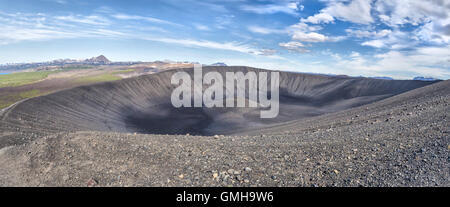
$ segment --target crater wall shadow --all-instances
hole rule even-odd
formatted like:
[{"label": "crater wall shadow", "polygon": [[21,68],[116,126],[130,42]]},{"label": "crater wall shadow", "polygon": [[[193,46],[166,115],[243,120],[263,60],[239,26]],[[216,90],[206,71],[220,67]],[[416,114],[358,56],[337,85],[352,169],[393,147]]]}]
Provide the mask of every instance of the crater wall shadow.
[{"label": "crater wall shadow", "polygon": [[[338,111],[370,103],[408,91],[434,83],[429,82],[406,80],[385,80],[365,78],[341,77],[284,72],[280,72],[280,102],[279,115],[272,119],[260,119],[261,108],[176,108],[171,105],[170,100],[171,93],[176,86],[169,83],[174,72],[183,71],[189,73],[193,78],[193,68],[172,70],[111,82],[79,87],[47,95],[26,100],[9,109],[0,118],[3,125],[7,124],[14,128],[20,127],[25,130],[52,132],[67,131],[106,131],[157,134],[182,134],[205,135],[243,133],[247,130],[252,130],[286,122]],[[271,72],[266,70],[238,66],[234,67],[204,67],[202,72],[216,71],[226,77],[225,72]]]}]

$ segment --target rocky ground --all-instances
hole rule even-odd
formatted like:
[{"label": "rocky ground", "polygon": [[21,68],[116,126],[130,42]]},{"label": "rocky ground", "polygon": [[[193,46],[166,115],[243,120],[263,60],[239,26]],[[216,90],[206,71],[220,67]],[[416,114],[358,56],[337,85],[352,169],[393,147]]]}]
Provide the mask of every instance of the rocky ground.
[{"label": "rocky ground", "polygon": [[[228,136],[157,135],[87,131],[40,134],[26,134],[22,136],[36,136],[21,143],[9,144],[0,150],[0,186],[7,186],[450,186],[450,138],[449,134],[450,96],[450,81],[443,81],[370,104],[342,111],[282,124],[264,129]],[[16,136],[19,132],[5,132],[3,136]]]}]

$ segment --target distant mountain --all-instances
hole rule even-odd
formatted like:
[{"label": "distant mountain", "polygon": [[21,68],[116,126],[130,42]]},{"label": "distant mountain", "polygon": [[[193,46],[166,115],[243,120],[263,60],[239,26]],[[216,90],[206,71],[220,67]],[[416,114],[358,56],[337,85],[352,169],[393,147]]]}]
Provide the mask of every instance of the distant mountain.
[{"label": "distant mountain", "polygon": [[222,62],[218,62],[210,65],[213,66],[226,66],[228,65]]},{"label": "distant mountain", "polygon": [[390,77],[386,77],[384,76],[382,77],[369,77],[372,78],[376,79],[389,80],[394,80],[394,79]]},{"label": "distant mountain", "polygon": [[87,59],[83,62],[85,62],[93,64],[110,64],[111,62],[111,61],[107,59],[104,55],[99,55],[101,56],[90,58],[91,59]]},{"label": "distant mountain", "polygon": [[435,78],[429,77],[423,77],[419,76],[414,78],[413,79],[413,80],[426,81],[435,81],[440,80]]},{"label": "distant mountain", "polygon": [[33,68],[41,68],[45,69],[46,67],[53,66],[75,65],[112,65],[110,64],[117,65],[129,65],[135,63],[133,62],[113,62],[108,59],[103,55],[100,55],[100,56],[82,60],[70,59],[60,59],[46,62],[28,63],[18,63],[12,64],[0,65],[0,70],[8,70],[15,71],[28,69]]}]

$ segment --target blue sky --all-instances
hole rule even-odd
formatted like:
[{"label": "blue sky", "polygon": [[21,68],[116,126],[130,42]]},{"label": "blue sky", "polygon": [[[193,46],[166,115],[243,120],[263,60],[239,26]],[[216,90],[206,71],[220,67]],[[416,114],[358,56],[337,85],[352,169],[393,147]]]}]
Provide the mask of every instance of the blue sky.
[{"label": "blue sky", "polygon": [[0,64],[23,62],[34,62],[65,58],[81,59],[102,54],[114,61],[149,61],[160,60],[193,61],[209,64],[216,62],[224,62],[230,65],[244,65],[269,69],[330,74],[343,74],[355,76],[389,76],[401,79],[407,79],[417,76],[435,77],[447,80],[450,76],[450,0],[417,1],[413,0],[384,1],[378,0],[321,0],[315,1],[230,0],[226,1],[216,0],[173,0],[155,1],[134,0],[124,1],[102,0],[13,0],[0,0]]}]

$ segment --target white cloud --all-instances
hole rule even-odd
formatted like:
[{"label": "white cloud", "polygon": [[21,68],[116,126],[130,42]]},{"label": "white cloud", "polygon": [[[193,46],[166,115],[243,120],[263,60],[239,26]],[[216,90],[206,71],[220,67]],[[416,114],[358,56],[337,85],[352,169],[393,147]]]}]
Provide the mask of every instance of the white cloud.
[{"label": "white cloud", "polygon": [[10,26],[5,26],[7,27],[2,27],[2,31],[0,34],[0,44],[7,44],[28,40],[37,40],[58,39],[70,37],[77,37],[81,35],[79,34],[75,34],[67,32],[61,31],[57,31],[45,29],[33,28],[22,28]]},{"label": "white cloud", "polygon": [[389,35],[393,33],[392,30],[384,29],[379,31],[361,30],[347,29],[345,30],[349,36],[353,36],[359,38],[370,38],[371,40],[364,41],[361,45],[366,46],[374,47],[377,48],[381,48],[389,46],[392,46],[393,44],[400,43],[399,39],[395,37],[402,33],[398,31],[394,32],[393,36],[389,37]]},{"label": "white cloud", "polygon": [[61,20],[69,22],[80,23],[84,24],[97,25],[109,25],[110,23],[111,22],[107,19],[103,17],[94,15],[89,16],[75,15],[70,15],[68,16],[58,16],[54,18],[60,20]]},{"label": "white cloud", "polygon": [[299,8],[299,3],[297,2],[289,2],[287,5],[287,7],[293,10],[298,10]]},{"label": "white cloud", "polygon": [[[152,28],[146,27],[138,28],[130,24],[116,28],[117,25],[103,24],[104,17],[98,16],[84,16],[80,15],[70,16],[59,16],[55,17],[49,16],[45,16],[38,14],[7,14],[0,12],[0,25],[2,28],[0,35],[0,44],[8,44],[23,41],[36,41],[58,39],[85,38],[125,38],[146,40],[167,43],[176,44],[193,47],[200,47],[213,49],[233,51],[242,53],[267,56],[271,58],[281,58],[274,55],[277,51],[269,49],[259,49],[249,45],[236,42],[224,42],[224,43],[212,41],[177,38],[157,37],[148,37],[146,32],[140,32],[148,29],[153,30],[158,28]],[[115,15],[115,18],[126,20],[143,20],[161,22],[153,18],[131,15],[125,15]],[[197,29],[207,29],[201,25],[197,25]]]},{"label": "white cloud", "polygon": [[341,20],[362,24],[369,24],[375,21],[374,20],[371,15],[371,4],[372,0],[354,0],[349,3],[346,3],[338,1],[331,1],[325,9],[321,10],[321,13],[326,14],[332,16]]},{"label": "white cloud", "polygon": [[298,15],[299,7],[301,8],[301,7],[298,2],[283,2],[279,4],[255,5],[246,5],[240,6],[241,10],[258,14],[269,14],[280,13],[284,13],[296,16]]},{"label": "white cloud", "polygon": [[[0,12],[0,26],[3,30],[0,34],[0,44],[9,44],[24,41],[41,41],[57,39],[90,38],[108,38],[129,37],[125,29],[133,27],[132,25],[123,26],[122,29],[113,29],[113,22],[103,16],[93,15],[84,16],[82,15],[56,16],[52,16],[43,14],[19,13],[6,13]],[[143,27],[142,30],[150,29],[153,31],[157,30],[158,28]],[[134,32],[141,31],[134,28],[132,28]]]},{"label": "white cloud", "polygon": [[223,29],[227,28],[227,26],[231,25],[233,23],[233,19],[236,17],[234,15],[230,15],[229,14],[225,15],[217,16],[215,19],[216,24],[215,27],[219,29]]},{"label": "white cloud", "polygon": [[63,29],[41,28],[36,27],[32,28],[27,28],[11,26],[2,27],[2,31],[0,34],[0,44],[9,44],[24,41],[37,41],[59,39],[84,38],[93,37],[104,37],[102,38],[126,36],[126,34],[121,32],[105,29],[90,29],[78,30],[74,31],[69,29]]},{"label": "white cloud", "polygon": [[[370,0],[333,0],[326,3],[326,7],[314,15],[301,19],[296,24],[286,27],[271,28],[262,26],[247,26],[248,30],[252,33],[289,35],[292,39],[281,42],[271,48],[281,48],[291,52],[306,53],[315,43],[340,41],[346,38],[355,38],[355,43],[370,47],[383,49],[372,50],[372,52],[384,51],[376,54],[355,51],[351,53],[333,53],[329,54],[331,64],[319,69],[333,73],[339,73],[352,75],[385,76],[389,75],[396,78],[410,78],[414,76],[431,76],[439,78],[450,78],[450,1],[446,0],[419,1],[407,0],[392,1]],[[0,13],[0,44],[8,44],[23,41],[36,41],[58,39],[83,38],[125,38],[154,41],[171,44],[175,44],[192,47],[198,47],[252,54],[250,57],[267,60],[284,59],[276,55],[277,49],[262,49],[250,43],[255,41],[255,37],[241,31],[240,22],[234,20],[235,16],[228,14],[221,13],[211,20],[213,24],[206,25],[191,23],[188,24],[199,30],[205,31],[216,28],[226,29],[236,39],[238,33],[242,35],[248,35],[244,43],[231,41],[190,39],[178,34],[167,32],[160,36],[153,31],[154,37],[148,37],[148,30],[163,32],[158,26],[174,25],[183,26],[166,20],[150,17],[127,14],[119,14],[113,11],[105,12],[96,11],[91,15],[81,15],[53,16],[48,14]],[[248,7],[249,12],[265,14],[283,13],[298,15],[302,8],[298,3],[284,1],[280,3],[272,3],[268,5]],[[346,21],[352,23],[345,31],[348,36],[336,36],[334,28],[340,28],[340,21]],[[302,60],[312,56],[311,62],[316,62],[314,55],[321,53],[310,53],[297,56]],[[333,30],[323,30],[327,27],[333,27]],[[326,59],[319,61],[327,65]],[[144,22],[150,22],[155,24],[141,24]],[[242,59],[249,57],[242,55]],[[278,63],[272,65],[276,68]]]},{"label": "white cloud", "polygon": [[378,16],[382,22],[391,27],[397,28],[408,24],[419,27],[413,32],[421,41],[444,45],[450,43],[450,1],[446,0],[417,1],[415,0],[403,0],[401,1],[377,1],[375,4],[375,11],[379,13]]},{"label": "white cloud", "polygon": [[345,30],[349,35],[354,36],[360,38],[381,38],[386,36],[392,33],[392,30],[386,29],[385,29],[378,31],[360,30],[347,29]]},{"label": "white cloud", "polygon": [[194,24],[194,26],[197,30],[206,31],[210,31],[210,28],[208,26],[200,24]]},{"label": "white cloud", "polygon": [[415,76],[419,76],[432,77],[446,79],[450,76],[450,46],[445,47],[420,47],[409,52],[393,51],[382,53],[367,57],[355,52],[353,52],[347,56],[338,59],[328,67],[334,68],[342,73],[356,76],[360,75],[369,76],[389,76],[400,79],[410,79]]},{"label": "white cloud", "polygon": [[334,17],[326,13],[320,13],[309,17],[305,19],[301,19],[302,22],[306,22],[315,24],[326,23],[330,23],[334,21]]},{"label": "white cloud", "polygon": [[261,49],[260,52],[261,54],[259,55],[267,56],[271,56],[276,54],[277,52],[277,50],[271,49]]},{"label": "white cloud", "polygon": [[344,40],[348,38],[347,36],[328,36],[327,39],[327,41],[332,42],[338,42]]},{"label": "white cloud", "polygon": [[366,41],[361,44],[361,45],[365,46],[369,46],[377,48],[380,48],[385,47],[385,43],[381,40],[369,40],[371,41]]},{"label": "white cloud", "polygon": [[[405,74],[413,74],[427,77],[448,78],[450,75],[448,59],[450,55],[450,48],[441,48],[428,47],[424,48],[419,48],[412,52],[406,54],[398,51],[392,51],[382,54],[375,56],[381,59],[374,65],[373,69],[382,72],[394,71],[398,73]],[[425,51],[431,51],[435,51],[444,52],[437,54],[432,54],[422,53]]]},{"label": "white cloud", "polygon": [[318,26],[312,26],[307,24],[303,22],[299,22],[299,23],[292,25],[287,29],[290,34],[292,39],[297,41],[308,42],[323,42],[327,40],[327,36],[314,32],[322,29],[322,27]]},{"label": "white cloud", "polygon": [[249,25],[248,30],[254,33],[267,34],[283,34],[288,32],[284,29],[273,29],[264,27],[256,26],[250,26]]},{"label": "white cloud", "polygon": [[302,43],[300,42],[296,42],[292,41],[291,42],[283,43],[279,43],[279,46],[287,48],[293,48],[304,47],[306,46]]},{"label": "white cloud", "polygon": [[0,12],[0,26],[2,30],[0,33],[0,44],[9,44],[24,41],[36,41],[56,39],[64,39],[101,36],[104,37],[110,37],[114,35],[121,35],[118,31],[114,32],[104,28],[109,25],[109,21],[105,18],[98,16],[83,16],[79,15],[73,16],[60,16],[54,17],[42,14],[11,13],[4,13]]},{"label": "white cloud", "polygon": [[296,24],[290,26],[288,30],[293,31],[311,32],[318,31],[322,29],[322,27],[321,26],[313,25],[309,25],[303,22],[300,22]]},{"label": "white cloud", "polygon": [[204,40],[182,39],[169,38],[161,37],[136,37],[146,40],[154,41],[173,44],[178,44],[186,46],[195,47],[201,47],[213,49],[227,50],[232,51],[251,54],[262,55],[263,53],[259,50],[252,47],[248,45],[234,42],[227,42],[223,43],[211,41]]},{"label": "white cloud", "polygon": [[375,4],[375,10],[383,16],[379,18],[387,24],[393,26],[407,24],[418,25],[422,23],[430,20],[433,18],[444,18],[448,16],[450,2],[443,0],[420,1],[412,0],[402,0],[400,1],[377,1]]},{"label": "white cloud", "polygon": [[[415,54],[414,52],[410,57],[411,59],[419,65],[419,64],[423,66],[433,67],[437,66],[443,68],[450,69],[450,46],[446,46],[444,47],[421,47],[415,50]],[[447,71],[447,74],[450,73],[450,71]]]},{"label": "white cloud", "polygon": [[304,42],[325,42],[328,38],[327,36],[314,32],[307,33],[299,31],[297,31],[292,35],[292,39]]},{"label": "white cloud", "polygon": [[124,20],[142,20],[154,23],[165,24],[175,26],[180,26],[182,25],[178,24],[168,21],[156,18],[150,17],[141,16],[137,15],[119,14],[114,14],[111,16],[117,19]]},{"label": "white cloud", "polygon": [[378,15],[378,17],[381,21],[385,22],[389,22],[390,21],[390,17],[386,15],[380,14],[382,15]]},{"label": "white cloud", "polygon": [[[381,31],[372,33],[368,33],[374,35],[370,40],[365,41],[361,44],[364,46],[369,46],[377,48],[397,49],[401,49],[408,48],[412,49],[420,43],[421,42],[417,41],[417,37],[411,36],[411,33],[402,31],[397,29],[396,29],[392,31]],[[365,35],[364,33],[360,33],[359,35]]]},{"label": "white cloud", "polygon": [[335,42],[340,41],[346,39],[346,37],[344,36],[327,36],[318,32],[320,30],[322,30],[322,27],[317,25],[310,25],[304,22],[299,22],[299,23],[292,25],[285,30],[291,35],[292,40],[303,42],[324,42],[328,41],[331,42]]},{"label": "white cloud", "polygon": [[[369,38],[360,45],[378,48],[399,49],[412,48],[423,43],[428,44],[446,45],[450,43],[450,1],[446,0],[419,1],[413,0],[386,1],[378,0],[332,0],[326,2],[326,7],[316,14],[300,20],[302,23],[321,24],[331,23],[336,19],[349,22],[368,25],[366,29],[346,29],[347,35],[359,38]],[[324,35],[309,34],[308,30],[309,25],[303,25],[304,28],[299,30],[302,32],[296,32],[297,39],[313,40],[313,42],[340,40],[346,37],[328,37]],[[390,27],[385,29],[374,31],[374,25],[376,19]],[[413,31],[403,30],[406,23],[416,27]]]},{"label": "white cloud", "polygon": [[231,51],[249,54],[257,56],[263,56],[274,59],[284,60],[286,58],[275,55],[277,51],[273,49],[257,49],[250,45],[241,43],[233,42],[219,42],[204,40],[184,39],[180,39],[160,37],[145,37],[141,36],[135,38],[146,40],[159,42],[173,44],[177,44],[186,46],[191,47],[199,47],[213,49]]},{"label": "white cloud", "polygon": [[304,9],[304,5],[299,5],[298,7],[300,11],[303,11]]},{"label": "white cloud", "polygon": [[310,51],[306,49],[304,44],[300,42],[292,41],[291,42],[281,43],[279,43],[279,46],[285,49],[290,51],[303,53],[308,52]]},{"label": "white cloud", "polygon": [[[214,3],[212,3],[204,1],[191,1],[183,0],[185,1],[189,4],[194,4],[198,5],[202,7],[205,7],[208,11],[223,12],[228,12],[228,9],[223,5],[218,4]],[[179,4],[177,0],[175,4]]]},{"label": "white cloud", "polygon": [[429,22],[422,26],[413,33],[422,41],[429,42],[439,44],[446,44],[450,43],[450,18],[446,21],[449,23],[442,23],[438,21],[433,21]]},{"label": "white cloud", "polygon": [[352,51],[350,55],[349,56],[349,57],[354,59],[357,58],[361,57],[361,54],[355,51]]}]

